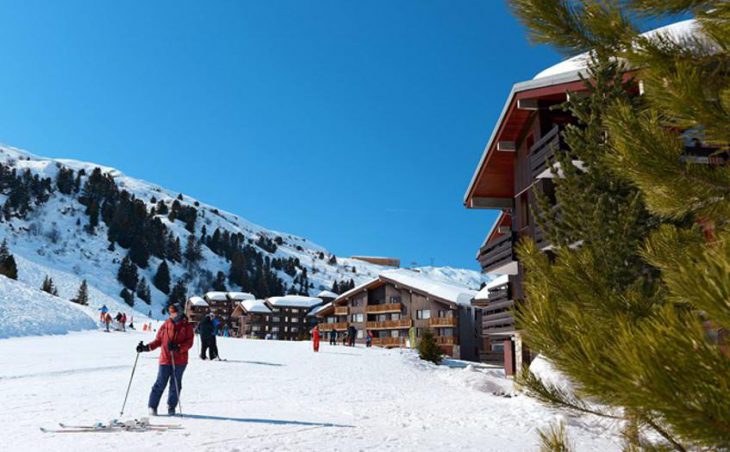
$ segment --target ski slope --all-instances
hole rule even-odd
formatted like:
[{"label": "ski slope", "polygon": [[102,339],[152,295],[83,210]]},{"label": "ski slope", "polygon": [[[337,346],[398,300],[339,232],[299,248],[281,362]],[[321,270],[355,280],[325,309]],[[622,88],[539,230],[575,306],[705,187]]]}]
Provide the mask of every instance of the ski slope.
[{"label": "ski slope", "polygon": [[[320,450],[324,451],[391,450],[445,451],[450,450],[507,451],[538,450],[538,429],[561,416],[522,395],[509,398],[493,395],[495,391],[511,392],[511,382],[503,377],[501,370],[455,362],[437,367],[420,361],[408,351],[323,346],[319,354],[312,353],[310,343],[227,339],[219,340],[220,353],[228,362],[203,362],[193,354],[183,381],[182,407],[187,417],[173,419],[184,426],[184,431],[43,434],[38,427],[56,427],[58,422],[75,423],[105,422],[118,417],[135,354],[134,347],[139,340],[151,341],[152,333],[108,333],[88,331],[59,336],[23,337],[0,340],[0,433],[5,451],[108,451],[184,450],[221,451],[246,450]],[[568,431],[576,450],[620,450],[620,441],[614,429],[591,417],[568,419]],[[157,370],[156,351],[140,356],[124,419],[146,416],[146,401]],[[164,424],[172,420],[163,416],[152,421]]]}]

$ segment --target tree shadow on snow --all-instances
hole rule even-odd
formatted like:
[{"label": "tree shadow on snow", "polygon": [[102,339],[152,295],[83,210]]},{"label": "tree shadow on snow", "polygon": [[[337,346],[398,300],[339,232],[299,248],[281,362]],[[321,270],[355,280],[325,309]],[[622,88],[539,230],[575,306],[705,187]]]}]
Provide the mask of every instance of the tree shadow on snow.
[{"label": "tree shadow on snow", "polygon": [[187,418],[207,420],[225,421],[247,423],[265,424],[278,425],[291,425],[317,427],[328,427],[355,428],[351,425],[347,425],[331,423],[312,422],[291,420],[268,419],[254,418],[240,418],[208,415],[184,414],[183,418]]}]

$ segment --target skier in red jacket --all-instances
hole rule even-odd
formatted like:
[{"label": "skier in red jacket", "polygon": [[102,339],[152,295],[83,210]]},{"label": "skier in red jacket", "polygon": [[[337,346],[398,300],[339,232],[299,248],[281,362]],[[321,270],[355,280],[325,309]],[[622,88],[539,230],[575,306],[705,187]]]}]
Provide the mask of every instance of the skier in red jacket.
[{"label": "skier in red jacket", "polygon": [[179,392],[182,388],[182,377],[188,362],[188,350],[193,347],[194,335],[194,330],[184,314],[181,305],[173,304],[168,307],[169,317],[158,330],[155,340],[145,346],[141,341],[137,347],[137,353],[151,351],[161,346],[157,379],[153,386],[150,394],[148,406],[150,415],[156,416],[159,403],[166,386],[170,383],[168,394],[168,415],[174,415],[179,399]]},{"label": "skier in red jacket", "polygon": [[319,350],[320,340],[320,336],[319,329],[317,325],[315,325],[311,332],[312,334],[313,348],[314,352],[318,352]]}]

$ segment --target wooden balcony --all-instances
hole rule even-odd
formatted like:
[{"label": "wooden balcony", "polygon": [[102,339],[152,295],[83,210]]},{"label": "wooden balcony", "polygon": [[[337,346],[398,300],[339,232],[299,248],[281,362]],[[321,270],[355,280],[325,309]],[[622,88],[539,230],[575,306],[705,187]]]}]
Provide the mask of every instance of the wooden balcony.
[{"label": "wooden balcony", "polygon": [[429,319],[429,327],[457,327],[457,319],[454,317],[438,317]]},{"label": "wooden balcony", "polygon": [[402,303],[390,303],[386,304],[382,304],[366,305],[366,311],[368,314],[387,313],[397,313],[401,312],[402,308]]},{"label": "wooden balcony", "polygon": [[555,153],[562,148],[562,142],[560,134],[560,128],[556,126],[546,134],[532,146],[529,152],[529,162],[530,174],[533,180],[550,167],[555,161]]},{"label": "wooden balcony", "polygon": [[402,320],[379,321],[381,322],[376,321],[366,322],[366,328],[374,330],[393,329],[404,329],[412,327],[412,319],[401,319]]},{"label": "wooden balcony", "polygon": [[348,327],[348,322],[338,322],[336,323],[322,323],[318,324],[319,330],[322,332],[328,332],[333,330],[338,331],[345,331]]},{"label": "wooden balcony", "polygon": [[440,345],[455,345],[456,343],[456,338],[452,336],[435,336],[436,343]]},{"label": "wooden balcony", "polygon": [[336,306],[334,309],[334,315],[337,316],[345,316],[349,314],[349,307],[347,306]]},{"label": "wooden balcony", "polygon": [[385,347],[398,347],[405,344],[405,337],[387,337],[383,338],[372,338],[372,345],[376,346]]},{"label": "wooden balcony", "polygon": [[[478,260],[484,273],[488,273],[503,269],[504,267],[516,262],[516,257],[514,253],[514,245],[516,241],[516,233],[507,233],[486,244],[481,248],[478,256]],[[504,270],[499,272],[506,273]]]}]

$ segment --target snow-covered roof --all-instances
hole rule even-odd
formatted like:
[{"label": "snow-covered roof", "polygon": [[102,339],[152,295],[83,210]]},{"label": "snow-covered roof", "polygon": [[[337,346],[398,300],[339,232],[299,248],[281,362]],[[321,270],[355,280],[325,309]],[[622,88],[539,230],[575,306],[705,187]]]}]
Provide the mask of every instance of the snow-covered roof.
[{"label": "snow-covered roof", "polygon": [[228,292],[228,297],[233,300],[237,301],[250,300],[255,300],[256,298],[253,294],[245,292]]},{"label": "snow-covered roof", "polygon": [[317,296],[317,298],[323,299],[328,298],[336,299],[339,295],[331,291],[326,290],[322,290]]},{"label": "snow-covered roof", "polygon": [[316,316],[319,312],[332,306],[332,302],[330,302],[323,304],[324,305],[314,307],[307,315],[310,316]]},{"label": "snow-covered roof", "polygon": [[484,300],[488,299],[488,294],[489,290],[503,285],[509,283],[509,275],[500,275],[485,285],[481,290],[477,292],[476,296],[474,298],[477,300]]},{"label": "snow-covered roof", "polygon": [[264,300],[250,299],[240,302],[241,306],[248,312],[255,313],[265,313],[267,314],[272,312],[266,304]]},{"label": "snow-covered roof", "polygon": [[[645,32],[640,36],[651,39],[660,35],[666,36],[677,42],[688,37],[697,35],[699,29],[699,25],[693,18],[675,23]],[[542,71],[535,76],[533,80],[541,79],[560,75],[568,73],[577,73],[587,68],[590,53],[586,52],[565,60]]]},{"label": "snow-covered roof", "polygon": [[297,295],[287,295],[283,296],[271,297],[266,300],[273,306],[282,307],[307,308],[311,308],[320,304],[323,302],[320,298]]},{"label": "snow-covered roof", "polygon": [[205,293],[205,297],[206,299],[214,301],[226,301],[227,297],[226,292],[222,292],[213,291]]},{"label": "snow-covered roof", "polygon": [[380,274],[380,277],[412,288],[441,299],[462,305],[469,305],[477,292],[466,287],[434,280],[414,271],[405,269],[386,270]]},{"label": "snow-covered roof", "polygon": [[190,303],[195,306],[208,306],[208,303],[202,298],[198,296],[194,296],[189,299]]}]

